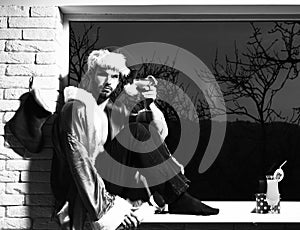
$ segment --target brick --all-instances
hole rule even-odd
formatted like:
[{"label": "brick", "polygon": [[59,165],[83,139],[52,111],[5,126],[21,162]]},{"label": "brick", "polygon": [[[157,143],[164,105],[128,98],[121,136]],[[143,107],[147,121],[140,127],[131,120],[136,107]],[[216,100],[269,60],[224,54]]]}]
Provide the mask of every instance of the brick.
[{"label": "brick", "polygon": [[0,76],[0,88],[6,89],[9,88],[28,88],[29,86],[29,81],[30,77],[19,77],[13,76],[15,77],[9,76],[11,77],[4,76]]},{"label": "brick", "polygon": [[29,7],[13,5],[9,5],[11,6],[0,6],[0,16],[6,16],[4,17],[14,16],[18,16],[22,17],[25,16],[29,16]]},{"label": "brick", "polygon": [[2,40],[0,40],[0,51],[4,51],[5,47],[6,41]]},{"label": "brick", "polygon": [[18,108],[20,104],[20,101],[18,100],[0,100],[0,111],[16,111]]},{"label": "brick", "polygon": [[5,168],[6,161],[2,159],[0,161],[0,171],[4,170]]},{"label": "brick", "polygon": [[[4,98],[4,89],[0,89],[0,100]],[[0,133],[0,135],[1,135],[1,134]]]},{"label": "brick", "polygon": [[51,161],[49,160],[7,160],[6,169],[12,171],[18,170],[23,171],[37,171],[46,172],[51,170]]},{"label": "brick", "polygon": [[4,217],[5,215],[5,207],[0,207],[0,218]]},{"label": "brick", "polygon": [[46,230],[56,230],[60,228],[58,224],[54,221],[49,218],[37,218],[39,219],[35,219],[33,225],[33,229]]},{"label": "brick", "polygon": [[31,161],[29,160],[7,160],[6,169],[10,171],[21,170],[19,171],[29,170],[31,165]]},{"label": "brick", "polygon": [[0,181],[3,182],[17,182],[19,181],[20,173],[17,171],[0,171]]},{"label": "brick", "polygon": [[30,215],[30,210],[29,206],[13,206],[11,207],[7,207],[7,217],[29,217]]},{"label": "brick", "polygon": [[6,70],[6,75],[9,76],[31,76],[35,74],[35,72],[34,65],[8,65],[8,66]]},{"label": "brick", "polygon": [[0,123],[4,123],[4,120],[3,120],[5,112],[4,114],[4,112],[0,112]]},{"label": "brick", "polygon": [[36,56],[36,64],[55,64],[56,62],[56,53],[52,52],[49,52],[45,53],[37,53]]},{"label": "brick", "polygon": [[52,214],[53,208],[51,207],[32,207],[31,212],[31,217],[35,218],[38,217],[40,218],[45,217],[49,219],[50,219]]},{"label": "brick", "polygon": [[28,40],[54,40],[56,36],[55,30],[53,29],[24,29],[23,32],[23,39]]},{"label": "brick", "polygon": [[1,194],[5,194],[5,189],[6,183],[2,182],[0,182],[0,197],[1,195]]},{"label": "brick", "polygon": [[[10,76],[5,76],[1,77],[0,75],[0,88],[4,89],[13,88],[24,88],[28,89],[30,76],[19,77],[21,76],[16,77]],[[35,77],[33,83],[33,87],[36,87],[41,89],[45,89],[54,90],[52,89],[58,90],[60,87],[60,80],[56,77]]]},{"label": "brick", "polygon": [[54,18],[45,18],[41,17],[31,18],[27,18],[11,17],[10,19],[9,17],[8,24],[9,28],[55,28],[57,20]]},{"label": "brick", "polygon": [[19,99],[21,95],[22,96],[25,93],[29,91],[26,89],[19,89],[15,88],[17,89],[5,89],[4,92],[4,99]]},{"label": "brick", "polygon": [[5,43],[5,51],[9,51],[22,52],[20,51],[29,52],[54,52],[55,50],[55,43],[52,41],[33,41],[15,40],[10,40]]},{"label": "brick", "polygon": [[9,148],[4,147],[0,148],[0,159],[8,160],[9,159],[20,159],[24,158],[22,156],[24,155],[25,151],[24,149],[14,149],[16,150]]},{"label": "brick", "polygon": [[6,69],[6,75],[9,76],[27,76],[38,75],[53,76],[57,76],[58,74],[58,69],[56,65],[39,65],[29,64],[25,65],[21,64],[20,65],[16,64],[17,65],[8,65]]},{"label": "brick", "polygon": [[[0,184],[0,196],[3,194],[5,194],[5,186],[6,184],[2,182]],[[0,217],[1,217],[1,216],[0,215]]]},{"label": "brick", "polygon": [[0,64],[0,79],[2,74],[2,76],[5,75],[6,70],[7,66],[8,65]]},{"label": "brick", "polygon": [[49,160],[32,160],[31,171],[49,172],[51,171],[51,162],[53,161]]},{"label": "brick", "polygon": [[0,29],[0,39],[21,39],[22,37],[22,30],[18,29]]},{"label": "brick", "polygon": [[50,172],[36,172],[22,171],[21,174],[21,181],[24,182],[29,182],[33,183],[34,182],[45,183],[49,183],[50,181]]},{"label": "brick", "polygon": [[52,208],[48,207],[43,207],[25,206],[16,206],[14,207],[8,207],[7,210],[7,217],[29,217],[33,218],[40,217],[51,217],[52,212]]},{"label": "brick", "polygon": [[[3,136],[5,132],[5,128],[4,124],[1,124],[0,122],[0,135]],[[1,156],[1,151],[0,154]]]},{"label": "brick", "polygon": [[58,15],[59,11],[57,7],[49,6],[50,7],[46,6],[44,7],[42,6],[35,6],[30,8],[30,16],[33,17],[54,17]]},{"label": "brick", "polygon": [[0,28],[7,28],[7,17],[0,17]]},{"label": "brick", "polygon": [[24,158],[34,159],[47,160],[51,160],[53,155],[53,151],[55,151],[51,148],[42,148],[40,152],[38,153],[40,154],[32,153],[28,152],[30,151],[26,151],[25,154]]},{"label": "brick", "polygon": [[9,194],[51,194],[51,191],[50,184],[40,183],[7,183],[6,188],[6,193]]},{"label": "brick", "polygon": [[4,221],[4,229],[9,230],[14,230],[19,229],[17,230],[26,229],[31,229],[32,223],[30,218],[5,218]]},{"label": "brick", "polygon": [[[0,134],[2,137],[5,133],[5,125],[0,123]],[[1,156],[1,152],[0,150],[0,154]],[[0,156],[0,158],[1,158],[1,157]]]},{"label": "brick", "polygon": [[5,112],[3,116],[3,123],[6,123],[14,116],[15,112]]},{"label": "brick", "polygon": [[[7,134],[11,134],[11,132],[8,126],[5,126],[5,123],[4,125],[1,121],[0,124],[0,135],[3,136]],[[0,152],[1,154],[1,150],[2,150],[0,147]],[[0,114],[1,115],[3,116],[3,111],[2,114]],[[0,119],[2,118],[1,116]]]},{"label": "brick", "polygon": [[6,52],[0,51],[0,63],[15,64],[33,64],[35,60],[35,55],[34,53],[16,52]]},{"label": "brick", "polygon": [[50,206],[54,205],[54,199],[53,195],[26,195],[25,198],[25,205],[34,206]]},{"label": "brick", "polygon": [[4,137],[2,136],[0,136],[0,147],[3,147],[5,142]]},{"label": "brick", "polygon": [[6,206],[23,205],[24,203],[24,195],[9,195],[5,194],[0,196],[0,205],[5,206]]}]

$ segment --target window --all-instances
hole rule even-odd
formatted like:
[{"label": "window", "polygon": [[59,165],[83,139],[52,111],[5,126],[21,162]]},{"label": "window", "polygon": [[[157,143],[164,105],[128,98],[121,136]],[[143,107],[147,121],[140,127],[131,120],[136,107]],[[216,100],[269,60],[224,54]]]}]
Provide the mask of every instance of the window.
[{"label": "window", "polygon": [[[132,63],[131,67],[141,75],[152,74],[161,80],[159,87],[159,104],[168,119],[170,134],[167,140],[169,147],[174,154],[180,149],[176,158],[186,166],[186,173],[192,182],[191,192],[203,200],[252,200],[260,185],[259,181],[265,174],[271,174],[287,159],[287,163],[283,168],[286,176],[280,184],[281,197],[285,200],[299,200],[300,188],[300,161],[299,128],[300,110],[299,94],[300,80],[299,74],[300,68],[300,25],[297,8],[280,6],[271,8],[263,7],[208,7],[144,7],[133,6],[129,7],[85,7],[81,8],[63,7],[70,30],[70,56],[68,84],[76,85],[85,71],[87,56],[91,50],[100,48],[119,49],[129,53],[128,61]],[[143,50],[148,46],[149,56],[137,55],[133,50]],[[183,138],[188,138],[190,142],[179,142]]]}]

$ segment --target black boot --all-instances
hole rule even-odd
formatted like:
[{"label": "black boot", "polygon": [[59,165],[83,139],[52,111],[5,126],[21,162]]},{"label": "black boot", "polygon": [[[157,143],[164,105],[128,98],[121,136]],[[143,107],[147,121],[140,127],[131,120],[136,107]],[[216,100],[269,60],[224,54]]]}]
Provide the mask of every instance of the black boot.
[{"label": "black boot", "polygon": [[12,119],[8,121],[8,125],[11,131],[14,135],[27,150],[31,152],[36,153],[40,151],[43,143],[42,127],[46,121],[52,113],[46,110],[42,106],[38,104],[31,91],[22,95],[21,100],[21,104],[19,108],[16,112]]},{"label": "black boot", "polygon": [[200,215],[206,216],[209,215],[215,215],[219,213],[219,209],[213,208],[203,203],[199,200],[193,197],[185,191],[174,203],[169,204],[169,212],[173,214],[181,214]]}]

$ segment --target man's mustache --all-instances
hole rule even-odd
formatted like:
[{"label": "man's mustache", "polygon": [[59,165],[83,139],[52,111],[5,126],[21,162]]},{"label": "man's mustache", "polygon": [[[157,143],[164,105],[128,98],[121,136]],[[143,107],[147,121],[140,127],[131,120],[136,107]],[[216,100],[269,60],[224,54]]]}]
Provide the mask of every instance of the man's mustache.
[{"label": "man's mustache", "polygon": [[114,89],[109,85],[105,85],[102,89],[103,90],[107,90],[107,89],[111,91]]}]

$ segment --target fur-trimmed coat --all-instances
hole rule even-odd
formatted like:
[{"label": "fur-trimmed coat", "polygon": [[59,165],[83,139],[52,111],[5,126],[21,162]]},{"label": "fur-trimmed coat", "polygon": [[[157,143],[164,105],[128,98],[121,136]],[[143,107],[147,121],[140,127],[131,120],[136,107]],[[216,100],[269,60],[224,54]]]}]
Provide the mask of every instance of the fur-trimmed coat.
[{"label": "fur-trimmed coat", "polygon": [[[95,98],[88,92],[82,89],[72,87],[68,87],[64,90],[65,104],[54,122],[52,136],[55,149],[55,153],[53,157],[51,175],[51,186],[58,205],[57,206],[56,214],[60,214],[65,206],[67,201],[72,201],[72,195],[79,193],[90,218],[94,221],[102,218],[105,213],[115,213],[114,209],[122,210],[126,213],[129,204],[121,198],[110,194],[105,190],[105,186],[101,177],[98,173],[94,165],[95,160],[99,153],[103,152],[105,143],[108,138],[114,138],[120,131],[128,120],[129,113],[124,105],[113,105],[107,101],[97,106]],[[153,111],[159,121],[158,130],[161,134],[163,140],[167,133],[167,126],[161,111],[155,106]],[[119,214],[115,216],[115,222],[122,221],[123,215],[118,212]]]}]

